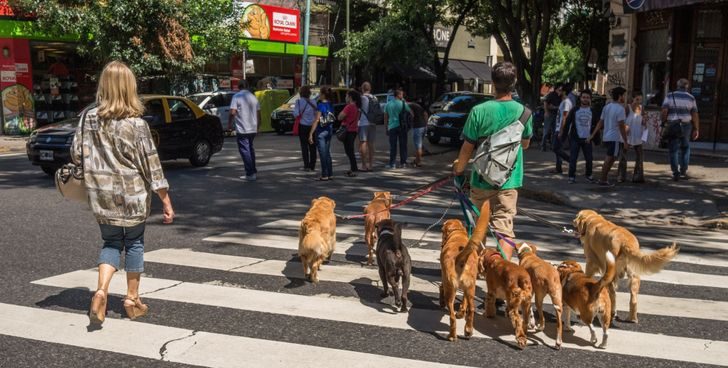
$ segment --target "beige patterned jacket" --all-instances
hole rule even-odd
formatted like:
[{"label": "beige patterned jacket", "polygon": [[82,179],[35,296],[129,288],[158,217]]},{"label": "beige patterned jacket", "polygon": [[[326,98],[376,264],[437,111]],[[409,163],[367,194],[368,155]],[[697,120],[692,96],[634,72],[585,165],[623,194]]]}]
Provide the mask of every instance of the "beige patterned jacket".
[{"label": "beige patterned jacket", "polygon": [[[170,187],[164,175],[158,155],[147,123],[140,118],[132,118],[117,120],[102,121],[98,119],[95,109],[88,112],[84,124],[83,139],[84,175],[90,206],[98,222],[102,224],[130,227],[145,222],[150,213],[151,192]],[[79,164],[82,155],[81,136],[81,124],[80,122],[74,137],[71,155],[74,163]]]}]

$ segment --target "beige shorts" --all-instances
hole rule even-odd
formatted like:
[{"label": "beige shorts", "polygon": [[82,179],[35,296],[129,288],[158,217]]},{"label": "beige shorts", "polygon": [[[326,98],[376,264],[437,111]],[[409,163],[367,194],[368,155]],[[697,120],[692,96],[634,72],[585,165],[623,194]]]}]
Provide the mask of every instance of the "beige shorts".
[{"label": "beige shorts", "polygon": [[513,221],[517,211],[517,203],[518,193],[516,189],[499,190],[488,190],[475,188],[471,188],[470,194],[470,198],[474,205],[481,209],[485,200],[489,199],[491,211],[491,216],[490,225],[496,231],[509,238],[515,238],[515,234],[513,230]]}]

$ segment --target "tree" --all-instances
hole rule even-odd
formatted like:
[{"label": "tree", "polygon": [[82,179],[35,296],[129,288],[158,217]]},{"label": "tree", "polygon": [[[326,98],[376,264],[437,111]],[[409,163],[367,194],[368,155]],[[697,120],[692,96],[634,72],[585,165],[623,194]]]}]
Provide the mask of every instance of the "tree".
[{"label": "tree", "polygon": [[504,55],[505,60],[513,63],[517,70],[517,88],[522,99],[532,106],[537,106],[540,102],[540,90],[542,78],[544,55],[552,35],[552,27],[563,0],[481,0],[477,9],[467,22],[468,29],[474,34],[486,37],[493,36]]},{"label": "tree", "polygon": [[544,65],[542,81],[553,85],[560,82],[570,82],[582,80],[585,76],[585,71],[582,55],[579,49],[573,46],[564,44],[559,38],[554,38],[547,50],[544,59]]},{"label": "tree", "polygon": [[95,0],[11,0],[11,4],[18,14],[33,12],[37,18],[31,26],[51,36],[78,35],[78,52],[102,63],[113,59],[125,61],[139,76],[163,73],[172,75],[190,73],[200,70],[206,62],[234,52],[242,52],[242,30],[238,22],[240,9],[233,7],[233,0],[199,0],[193,1],[171,0],[127,0],[123,1]]},{"label": "tree", "polygon": [[601,70],[606,70],[607,66],[609,42],[609,24],[608,19],[604,14],[602,0],[565,0],[564,9],[564,14],[562,22],[557,31],[558,36],[564,44],[572,46],[578,49],[580,53],[582,63],[581,67],[585,78],[588,74],[590,58],[593,50],[597,51],[596,67]]}]

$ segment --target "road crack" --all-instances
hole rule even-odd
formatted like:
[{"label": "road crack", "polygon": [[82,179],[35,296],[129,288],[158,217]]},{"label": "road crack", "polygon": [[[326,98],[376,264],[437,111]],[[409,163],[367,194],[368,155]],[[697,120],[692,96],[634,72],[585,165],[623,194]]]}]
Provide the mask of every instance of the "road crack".
[{"label": "road crack", "polygon": [[253,266],[267,261],[268,260],[262,259],[258,261],[253,263],[236,267],[226,270],[226,272],[230,272],[232,271],[241,269],[247,267]]},{"label": "road crack", "polygon": [[[195,336],[199,331],[197,330],[193,330],[191,334],[186,336],[175,339],[170,340],[164,343],[160,349],[159,352],[160,356],[160,360],[165,361],[167,361],[167,356],[168,352],[167,348],[168,344],[175,342],[184,340]],[[192,345],[192,346],[196,345],[197,341],[195,341]]]},{"label": "road crack", "polygon": [[704,351],[709,349],[711,344],[714,342],[712,341],[710,341],[704,344],[704,348],[705,346]]},{"label": "road crack", "polygon": [[161,291],[173,288],[180,285],[181,284],[185,282],[183,280],[172,285],[154,290],[143,293],[140,293],[140,296],[147,295]]}]

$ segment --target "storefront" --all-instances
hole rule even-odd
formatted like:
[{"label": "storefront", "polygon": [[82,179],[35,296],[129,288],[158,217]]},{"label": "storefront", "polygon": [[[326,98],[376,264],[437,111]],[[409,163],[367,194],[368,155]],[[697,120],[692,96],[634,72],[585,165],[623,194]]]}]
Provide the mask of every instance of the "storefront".
[{"label": "storefront", "polygon": [[645,97],[648,114],[648,122],[655,134],[651,134],[651,144],[656,144],[659,136],[659,110],[666,92],[674,90],[676,81],[681,78],[687,78],[690,82],[690,92],[696,97],[700,119],[700,139],[694,146],[707,149],[728,149],[728,38],[728,5],[728,1],[670,0],[624,0],[621,9],[613,7],[610,53],[609,84],[625,86],[628,91],[641,91]]}]

